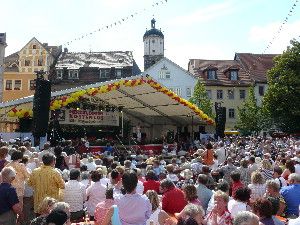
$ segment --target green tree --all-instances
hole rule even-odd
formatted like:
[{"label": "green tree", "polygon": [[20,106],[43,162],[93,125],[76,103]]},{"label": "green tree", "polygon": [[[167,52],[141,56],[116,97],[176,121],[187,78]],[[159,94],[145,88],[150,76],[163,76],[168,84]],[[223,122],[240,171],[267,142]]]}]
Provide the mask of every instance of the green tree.
[{"label": "green tree", "polygon": [[209,98],[206,91],[204,84],[199,81],[201,80],[198,80],[194,88],[194,92],[192,97],[189,100],[190,102],[194,104],[205,113],[209,116],[213,118],[214,118],[214,116],[212,110],[213,104]]},{"label": "green tree", "polygon": [[254,87],[250,87],[248,97],[241,107],[238,107],[238,119],[236,127],[239,129],[242,134],[247,135],[258,132],[261,130],[260,121],[261,117],[260,108],[257,106],[254,91]]},{"label": "green tree", "polygon": [[300,131],[300,43],[292,39],[291,44],[283,54],[278,56],[274,60],[275,64],[273,68],[268,71],[268,89],[264,97],[263,102],[263,108],[265,113],[270,117],[270,121],[272,121],[276,127],[280,128],[283,132],[293,132]]}]

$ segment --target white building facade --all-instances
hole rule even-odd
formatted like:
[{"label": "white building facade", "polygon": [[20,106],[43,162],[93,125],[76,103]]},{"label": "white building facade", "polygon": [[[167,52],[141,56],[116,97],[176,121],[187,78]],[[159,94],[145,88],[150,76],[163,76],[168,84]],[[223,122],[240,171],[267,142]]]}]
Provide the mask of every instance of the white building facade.
[{"label": "white building facade", "polygon": [[150,67],[141,74],[145,75],[149,75],[163,85],[174,92],[178,95],[188,100],[192,97],[194,89],[195,83],[196,85],[197,80],[193,75],[175,63],[165,57],[159,61],[155,64]]}]

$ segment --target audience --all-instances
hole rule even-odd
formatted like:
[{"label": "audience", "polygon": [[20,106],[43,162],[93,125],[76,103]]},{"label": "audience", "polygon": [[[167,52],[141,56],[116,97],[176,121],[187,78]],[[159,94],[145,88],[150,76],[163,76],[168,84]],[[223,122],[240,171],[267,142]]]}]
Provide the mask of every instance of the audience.
[{"label": "audience", "polygon": [[[112,151],[112,154],[88,153],[80,155],[76,154],[72,141],[62,145],[55,144],[51,147],[47,142],[41,151],[33,149],[28,141],[23,143],[19,140],[8,143],[0,142],[0,207],[0,224],[36,225],[61,224],[68,224],[82,222],[88,224],[90,220],[94,220],[96,225],[120,224],[125,225],[146,225],[150,224],[171,225],[180,224],[211,225],[233,224],[250,225],[269,225],[296,224],[299,220],[300,188],[300,175],[298,170],[300,159],[300,142],[293,137],[277,138],[253,136],[249,137],[227,137],[216,142],[212,141],[199,141],[194,145],[184,144],[178,144],[175,150],[169,151],[168,146],[165,141],[163,154],[159,156],[149,151],[149,155],[140,149],[135,155]],[[33,215],[28,218],[27,214],[33,213],[32,207],[36,214],[30,224]],[[30,204],[30,195],[34,203]],[[23,213],[22,206],[25,201],[24,208]]]}]

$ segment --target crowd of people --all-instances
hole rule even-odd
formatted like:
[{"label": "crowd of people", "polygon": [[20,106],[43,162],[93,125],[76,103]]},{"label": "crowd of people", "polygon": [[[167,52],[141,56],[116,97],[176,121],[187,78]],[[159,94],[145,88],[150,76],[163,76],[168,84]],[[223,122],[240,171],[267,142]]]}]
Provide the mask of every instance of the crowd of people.
[{"label": "crowd of people", "polygon": [[84,222],[88,225],[92,220],[95,225],[241,225],[291,225],[300,224],[300,141],[293,137],[274,138],[257,136],[241,137],[236,136],[217,140],[194,142],[188,150],[176,149],[176,145],[165,147],[161,154],[157,155],[150,151],[133,154],[125,151],[122,156],[114,154],[112,149],[103,153],[91,154],[78,154],[72,144],[71,140],[52,146],[47,142],[39,151],[29,141],[13,140],[0,142],[0,225],[60,225]]}]

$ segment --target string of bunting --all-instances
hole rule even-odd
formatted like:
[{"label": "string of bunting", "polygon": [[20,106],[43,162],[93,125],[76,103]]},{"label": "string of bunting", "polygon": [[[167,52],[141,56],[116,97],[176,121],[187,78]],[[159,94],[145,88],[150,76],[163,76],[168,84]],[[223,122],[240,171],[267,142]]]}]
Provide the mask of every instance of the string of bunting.
[{"label": "string of bunting", "polygon": [[[77,37],[65,43],[64,42],[64,46],[68,46],[72,44],[73,42],[78,41],[93,35],[104,30],[107,30],[119,25],[120,25],[128,20],[133,19],[137,16],[139,15],[143,15],[144,12],[148,10],[147,8],[143,8],[142,10],[134,12],[127,16],[122,18],[115,21],[110,24],[105,25],[91,32],[89,32],[80,36]],[[168,0],[161,0],[153,3],[152,6],[153,8],[158,6],[161,5],[166,4]]]},{"label": "string of bunting", "polygon": [[[75,38],[62,44],[64,46],[69,46],[76,41],[79,41],[96,34],[96,33],[104,31],[120,25],[131,19],[133,19],[137,16],[139,15],[143,15],[143,13],[150,9],[144,8],[142,10],[134,12],[127,16],[119,19],[114,22],[110,24],[105,25],[93,31],[86,33]],[[165,4],[169,1],[167,0],[159,0],[161,1],[157,1],[152,4],[152,8],[157,7],[161,5]],[[20,60],[16,60],[15,62],[20,62]],[[0,65],[0,67],[2,66],[4,65]]]},{"label": "string of bunting", "polygon": [[[122,80],[95,88],[90,88],[85,90],[81,90],[74,92],[67,96],[62,96],[52,100],[50,104],[50,109],[51,111],[60,109],[70,104],[75,102],[79,102],[86,96],[94,96],[98,94],[102,94],[120,89],[122,87],[133,87],[141,85],[146,83],[150,85],[150,86],[158,91],[163,93],[167,95],[178,103],[188,107],[198,116],[209,125],[215,125],[215,121],[211,118],[195,105],[183,98],[182,98],[175,93],[164,87],[155,81],[151,78],[143,78],[139,79],[127,80]],[[10,117],[20,117],[18,118],[28,117],[28,118],[32,117],[32,111],[27,111],[24,109],[18,109],[14,108],[9,110],[7,114]]]},{"label": "string of bunting", "polygon": [[[289,19],[293,14],[295,11],[295,9],[299,0],[295,0],[294,4],[291,7],[287,15],[283,21],[282,22],[279,28],[275,34],[274,33],[273,37],[261,54],[261,55],[265,54],[268,49],[272,46],[276,38],[278,38],[278,37],[282,30],[285,24],[287,24],[287,23]],[[255,67],[257,63],[259,63],[262,59],[262,57],[260,56],[256,58],[253,64],[249,69],[250,70]],[[247,72],[250,73],[249,71]]]}]

